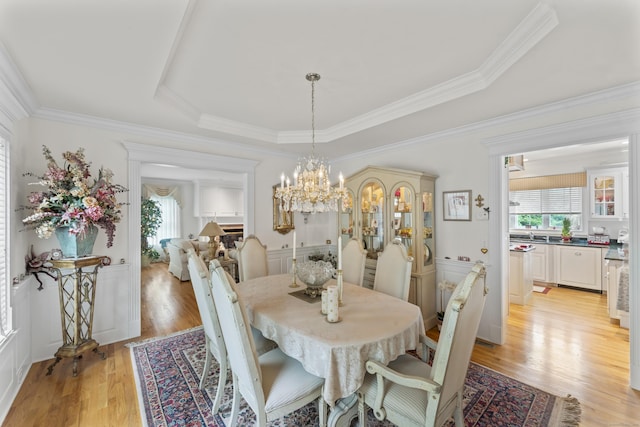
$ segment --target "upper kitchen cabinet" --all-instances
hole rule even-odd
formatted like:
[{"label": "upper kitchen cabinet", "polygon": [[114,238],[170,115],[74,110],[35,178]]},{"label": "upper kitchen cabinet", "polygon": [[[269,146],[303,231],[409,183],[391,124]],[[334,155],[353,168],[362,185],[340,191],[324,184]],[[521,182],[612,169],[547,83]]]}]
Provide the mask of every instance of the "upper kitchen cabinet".
[{"label": "upper kitchen cabinet", "polygon": [[[360,239],[367,252],[367,261],[365,271],[365,287],[374,278],[377,257],[392,240],[399,240],[405,247],[408,254],[414,258],[412,271],[409,301],[420,306],[427,326],[435,324],[435,301],[434,226],[434,194],[436,177],[420,172],[370,166],[345,179],[345,186],[353,196],[353,203],[350,217],[344,208],[339,216],[339,231],[343,237],[352,228],[354,237]],[[353,226],[346,226],[349,220]]]},{"label": "upper kitchen cabinet", "polygon": [[209,183],[202,181],[197,181],[194,185],[194,200],[195,204],[194,211],[196,216],[205,217],[227,218],[236,220],[244,216],[244,209],[243,192],[242,188],[235,188],[225,187],[215,183]]},{"label": "upper kitchen cabinet", "polygon": [[628,206],[628,183],[625,179],[628,181],[628,168],[595,169],[588,171],[590,210],[591,217],[597,219],[625,219],[629,217]]}]

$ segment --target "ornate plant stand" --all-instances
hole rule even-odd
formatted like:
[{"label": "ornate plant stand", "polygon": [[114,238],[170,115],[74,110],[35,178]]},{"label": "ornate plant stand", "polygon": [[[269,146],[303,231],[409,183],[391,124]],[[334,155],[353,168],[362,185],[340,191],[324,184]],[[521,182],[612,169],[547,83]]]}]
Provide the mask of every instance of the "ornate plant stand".
[{"label": "ornate plant stand", "polygon": [[73,377],[77,376],[77,362],[84,352],[92,350],[105,359],[106,355],[98,350],[99,345],[92,337],[92,329],[94,309],[94,302],[98,269],[102,266],[103,256],[91,256],[80,258],[69,258],[51,261],[51,270],[56,274],[58,282],[62,333],[62,345],[55,354],[56,359],[48,368],[47,376],[51,374],[56,364],[63,358],[73,358]]}]

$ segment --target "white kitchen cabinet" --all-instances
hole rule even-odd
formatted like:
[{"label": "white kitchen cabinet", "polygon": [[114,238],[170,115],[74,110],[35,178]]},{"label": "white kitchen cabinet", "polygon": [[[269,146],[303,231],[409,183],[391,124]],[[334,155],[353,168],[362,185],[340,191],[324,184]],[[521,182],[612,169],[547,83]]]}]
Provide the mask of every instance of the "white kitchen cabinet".
[{"label": "white kitchen cabinet", "polygon": [[217,184],[202,182],[195,183],[195,198],[194,196],[195,207],[194,211],[198,217],[226,217],[239,218],[244,216],[244,209],[243,190],[240,188],[233,188],[223,187]]},{"label": "white kitchen cabinet", "polygon": [[532,295],[533,289],[532,264],[532,255],[537,249],[530,251],[510,251],[509,276],[509,289],[510,303],[523,305],[527,304]]},{"label": "white kitchen cabinet", "polygon": [[[588,171],[588,182],[591,218],[598,219],[617,219],[628,218],[628,168],[610,168],[608,169],[596,169]],[[627,183],[623,184],[626,178]],[[625,205],[626,207],[626,217],[625,214]]]},{"label": "white kitchen cabinet", "polygon": [[556,280],[558,284],[593,290],[602,292],[602,279],[601,274],[602,268],[601,249],[597,248],[574,246],[565,246],[557,245],[555,249],[556,251]]},{"label": "white kitchen cabinet", "polygon": [[611,260],[606,260],[605,263],[607,271],[605,275],[607,280],[606,284],[607,290],[607,297],[609,317],[613,319],[620,319],[620,314],[617,308],[618,283],[620,270],[623,265],[623,261]]},{"label": "white kitchen cabinet", "polygon": [[548,245],[541,244],[537,244],[535,250],[531,254],[531,274],[534,281],[543,282],[548,282],[547,263],[547,259]]},{"label": "white kitchen cabinet", "polygon": [[629,168],[623,168],[622,177],[622,215],[623,219],[627,219],[630,217],[629,212],[630,212],[629,193]]}]

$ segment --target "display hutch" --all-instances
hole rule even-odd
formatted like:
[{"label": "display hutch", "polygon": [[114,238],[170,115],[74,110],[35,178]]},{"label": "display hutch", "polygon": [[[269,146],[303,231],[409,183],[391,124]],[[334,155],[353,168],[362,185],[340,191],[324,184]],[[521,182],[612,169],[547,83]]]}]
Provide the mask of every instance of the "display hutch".
[{"label": "display hutch", "polygon": [[339,213],[338,225],[343,245],[353,236],[361,240],[363,246],[367,252],[367,258],[363,285],[372,288],[378,256],[392,240],[397,239],[403,243],[409,255],[413,257],[409,302],[420,306],[426,326],[430,327],[436,325],[436,298],[434,250],[434,204],[435,176],[420,172],[371,166],[369,166],[345,179],[345,185],[349,192],[350,199],[344,202]]},{"label": "display hutch", "polygon": [[626,185],[628,181],[628,168],[611,168],[609,169],[597,169],[588,171],[590,207],[591,218],[596,219],[625,219],[629,217],[628,200],[628,188]]}]

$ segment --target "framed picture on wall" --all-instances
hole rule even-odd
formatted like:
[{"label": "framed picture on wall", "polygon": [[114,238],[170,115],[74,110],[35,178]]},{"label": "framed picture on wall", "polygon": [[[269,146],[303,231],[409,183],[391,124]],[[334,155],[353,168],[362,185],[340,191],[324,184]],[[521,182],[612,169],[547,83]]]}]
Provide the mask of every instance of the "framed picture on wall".
[{"label": "framed picture on wall", "polygon": [[471,197],[472,193],[471,190],[463,190],[459,191],[443,192],[443,219],[449,221],[471,221]]}]

